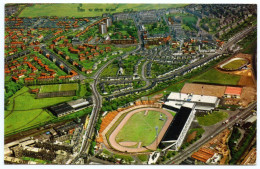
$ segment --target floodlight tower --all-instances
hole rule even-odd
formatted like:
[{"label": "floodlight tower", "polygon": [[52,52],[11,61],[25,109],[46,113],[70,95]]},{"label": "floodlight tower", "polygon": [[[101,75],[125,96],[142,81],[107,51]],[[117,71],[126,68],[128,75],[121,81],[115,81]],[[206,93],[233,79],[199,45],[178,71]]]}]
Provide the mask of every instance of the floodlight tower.
[{"label": "floodlight tower", "polygon": [[157,149],[158,139],[158,126],[155,127],[156,131],[156,147]]}]

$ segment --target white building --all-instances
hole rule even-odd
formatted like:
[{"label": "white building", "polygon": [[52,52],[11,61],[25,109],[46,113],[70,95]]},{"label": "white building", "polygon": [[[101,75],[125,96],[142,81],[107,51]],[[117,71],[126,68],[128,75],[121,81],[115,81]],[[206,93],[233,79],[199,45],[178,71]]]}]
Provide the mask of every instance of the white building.
[{"label": "white building", "polygon": [[171,107],[174,109],[180,109],[181,106],[185,103],[195,103],[195,110],[203,110],[208,111],[213,109],[219,105],[220,99],[214,96],[198,95],[181,93],[173,92],[171,92],[167,99],[167,100],[165,103],[165,107],[166,109],[168,105],[169,106],[168,110],[169,109],[171,109],[170,107]]},{"label": "white building", "polygon": [[107,33],[107,27],[106,23],[102,22],[99,24],[99,31],[102,35],[103,34]]}]

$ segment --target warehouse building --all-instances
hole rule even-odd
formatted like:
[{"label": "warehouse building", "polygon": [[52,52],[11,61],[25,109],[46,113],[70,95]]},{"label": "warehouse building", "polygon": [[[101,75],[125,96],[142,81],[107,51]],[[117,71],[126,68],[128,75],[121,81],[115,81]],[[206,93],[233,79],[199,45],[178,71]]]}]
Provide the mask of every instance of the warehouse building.
[{"label": "warehouse building", "polygon": [[52,106],[51,106],[47,108],[51,113],[57,117],[61,117],[72,113],[75,112],[79,111],[87,107],[92,104],[90,101],[90,100],[83,99],[80,99],[76,100],[62,103]]}]

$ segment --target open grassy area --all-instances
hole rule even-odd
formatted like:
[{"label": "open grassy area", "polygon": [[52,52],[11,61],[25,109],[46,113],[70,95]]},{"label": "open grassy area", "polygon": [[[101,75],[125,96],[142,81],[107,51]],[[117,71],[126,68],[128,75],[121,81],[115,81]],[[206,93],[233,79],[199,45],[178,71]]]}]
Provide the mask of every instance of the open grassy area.
[{"label": "open grassy area", "polygon": [[114,154],[114,156],[115,158],[124,159],[124,160],[129,162],[134,160],[133,159],[130,155],[128,155]]},{"label": "open grassy area", "polygon": [[25,110],[29,110],[43,108],[59,103],[67,101],[72,100],[72,97],[61,97],[49,98],[35,99],[35,94],[30,94],[27,87],[23,87],[22,89],[18,91],[15,95],[10,98],[9,101],[8,105],[6,107],[7,110],[17,110],[15,111],[21,110],[21,111]]},{"label": "open grassy area", "polygon": [[[15,111],[11,112],[13,113],[8,112],[9,114],[9,115],[4,121],[4,126],[5,130],[4,131],[5,135],[7,135],[15,131],[18,131],[35,126],[36,125],[40,125],[40,124],[48,121],[54,118],[54,116],[47,113],[45,110],[41,109],[32,109],[34,110]],[[5,112],[6,114],[6,111]]]},{"label": "open grassy area", "polygon": [[70,84],[62,84],[46,85],[42,85],[40,89],[40,93],[55,92],[63,91],[78,90],[78,84],[76,83],[72,83]]},{"label": "open grassy area", "polygon": [[5,108],[5,116],[4,114],[5,120],[4,119],[5,125],[5,135],[7,135],[16,131],[19,131],[24,130],[31,127],[43,124],[46,122],[55,118],[52,114],[50,114],[43,109],[43,108],[56,104],[67,101],[72,100],[72,97],[59,97],[51,98],[35,99],[35,94],[33,94],[29,93],[29,88],[27,87],[23,87],[22,89],[17,92],[11,97],[9,99],[7,104]]},{"label": "open grassy area", "polygon": [[117,75],[117,73],[119,69],[118,65],[116,64],[111,64],[107,66],[107,69],[106,67],[102,73],[101,72],[101,77],[107,77],[112,76],[112,77]]},{"label": "open grassy area", "polygon": [[221,111],[215,111],[217,112],[212,112],[212,113],[201,117],[197,117],[198,123],[203,126],[210,126],[215,124],[227,118],[228,117],[228,113]]},{"label": "open grassy area", "polygon": [[68,4],[54,4],[48,3],[50,4],[35,4],[29,7],[27,7],[20,13],[19,17],[29,17],[50,16],[56,16],[63,17],[67,16],[72,17],[87,17],[102,16],[103,13],[116,13],[126,11],[132,11],[130,10],[136,11],[153,9],[170,8],[186,6],[185,4],[112,4],[114,3],[106,4],[105,3],[97,4],[93,3],[85,4],[72,3]]},{"label": "open grassy area", "polygon": [[194,133],[192,132],[197,131],[197,134],[195,135],[201,135],[206,131],[202,128],[193,128],[189,130],[188,133],[189,134]]},{"label": "open grassy area", "polygon": [[37,162],[41,164],[47,164],[52,162],[50,161],[42,160],[29,157],[22,157],[23,160],[28,161],[33,161]]},{"label": "open grassy area", "polygon": [[240,76],[238,75],[233,75],[225,73],[223,73],[213,68],[208,71],[192,79],[191,78],[191,82],[209,83],[214,84],[231,85],[235,85],[239,82],[240,78]]},{"label": "open grassy area", "polygon": [[241,60],[243,59],[239,60],[235,60],[229,63],[222,67],[222,68],[230,70],[235,70],[239,68],[248,62],[245,60]]},{"label": "open grassy area", "polygon": [[[116,141],[119,142],[127,141],[138,142],[142,142],[142,146],[147,146],[151,144],[155,139],[156,137],[156,131],[155,127],[158,126],[158,134],[160,131],[165,123],[165,121],[159,120],[160,116],[161,113],[154,111],[149,111],[147,115],[145,117],[144,112],[145,111],[141,111],[131,116],[131,117],[126,123],[120,131],[116,137]],[[162,114],[164,119],[166,119],[166,115]]]},{"label": "open grassy area", "polygon": [[140,154],[136,156],[143,162],[147,161],[148,159],[148,155],[146,154]]}]

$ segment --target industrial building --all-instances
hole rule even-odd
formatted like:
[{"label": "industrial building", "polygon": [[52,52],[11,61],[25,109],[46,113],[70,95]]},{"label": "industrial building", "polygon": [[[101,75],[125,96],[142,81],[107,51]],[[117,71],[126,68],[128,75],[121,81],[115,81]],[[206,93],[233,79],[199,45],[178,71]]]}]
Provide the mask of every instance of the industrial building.
[{"label": "industrial building", "polygon": [[181,106],[185,103],[195,103],[195,110],[199,110],[208,111],[213,109],[219,105],[220,99],[214,96],[199,95],[189,94],[179,93],[175,92],[171,92],[169,96],[168,95],[167,100],[164,104],[163,107],[170,109],[174,111],[175,111],[181,108]]},{"label": "industrial building", "polygon": [[58,104],[53,106],[48,107],[47,109],[53,114],[58,117],[62,117],[62,116],[70,114],[74,112],[76,112],[85,108],[89,106],[90,105],[91,105],[90,101],[89,101],[85,99],[77,99],[79,100],[71,101],[67,102]]},{"label": "industrial building", "polygon": [[186,135],[195,115],[195,103],[187,103],[187,102],[182,105],[172,121],[163,138],[161,142],[164,148],[163,147],[163,151],[170,149],[177,151],[181,146]]}]

